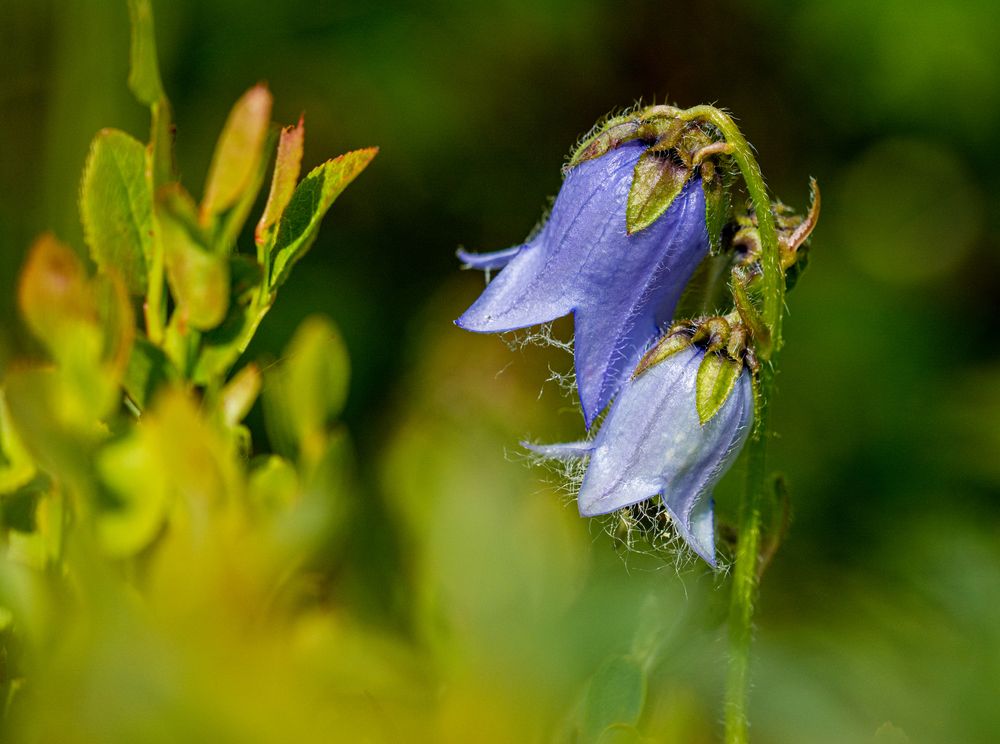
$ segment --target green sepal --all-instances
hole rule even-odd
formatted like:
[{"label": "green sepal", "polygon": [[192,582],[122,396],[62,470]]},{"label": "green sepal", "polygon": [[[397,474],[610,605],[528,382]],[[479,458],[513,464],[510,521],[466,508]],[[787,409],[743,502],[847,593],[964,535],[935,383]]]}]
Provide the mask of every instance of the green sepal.
[{"label": "green sepal", "polygon": [[378,152],[378,147],[372,147],[349,152],[326,162],[312,170],[297,186],[279,220],[273,244],[265,247],[265,266],[271,267],[267,281],[268,290],[273,291],[284,282],[293,264],[303,256],[315,240],[322,218],[339,195],[367,166]]},{"label": "green sepal", "polygon": [[674,160],[671,156],[647,151],[638,160],[635,167],[633,180],[628,199],[626,215],[626,225],[628,234],[634,234],[648,227],[667,211],[674,200],[681,192],[691,175],[691,170],[685,165]]},{"label": "green sepal", "polygon": [[734,277],[731,286],[734,303],[742,321],[750,331],[757,345],[758,351],[762,357],[768,358],[772,350],[772,337],[770,331],[766,325],[762,316],[753,303],[747,290],[739,279]]},{"label": "green sepal", "polygon": [[611,118],[593,134],[584,138],[583,142],[577,147],[564,168],[564,173],[570,170],[583,162],[600,157],[624,143],[638,138],[640,134],[641,121],[631,115]]},{"label": "green sepal", "polygon": [[120,274],[131,294],[138,295],[145,292],[147,265],[152,253],[152,192],[146,176],[146,147],[126,133],[113,129],[103,129],[93,140],[86,162],[80,190],[80,211],[85,237],[91,256],[101,271]]},{"label": "green sepal", "polygon": [[664,151],[674,147],[686,123],[676,117],[680,110],[670,106],[650,106],[631,113],[609,118],[596,126],[587,134],[576,148],[563,169],[564,175],[584,161],[597,158],[625,143],[637,139],[647,139],[654,142],[651,149],[658,151]]},{"label": "green sepal", "polygon": [[667,335],[655,342],[657,343],[642,357],[632,377],[636,377],[676,353],[692,345],[691,337],[683,333],[675,333]]},{"label": "green sepal", "polygon": [[696,381],[696,404],[700,420],[703,425],[707,423],[719,412],[733,390],[743,368],[743,364],[724,355],[715,353],[707,353],[700,364]]},{"label": "green sepal", "polygon": [[729,220],[730,204],[729,191],[725,188],[720,170],[714,162],[707,160],[701,164],[700,168],[702,179],[702,186],[706,205],[705,222],[710,244],[711,253],[716,254],[721,251],[722,243],[722,231]]}]

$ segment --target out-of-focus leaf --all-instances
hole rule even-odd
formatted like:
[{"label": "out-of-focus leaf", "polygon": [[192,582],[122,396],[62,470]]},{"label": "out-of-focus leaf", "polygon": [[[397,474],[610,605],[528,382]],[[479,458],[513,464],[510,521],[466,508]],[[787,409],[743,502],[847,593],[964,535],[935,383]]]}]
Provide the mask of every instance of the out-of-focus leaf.
[{"label": "out-of-focus leaf", "polygon": [[623,724],[615,724],[605,729],[600,735],[597,740],[597,744],[643,744],[646,740],[634,726]]},{"label": "out-of-focus leaf", "polygon": [[123,282],[116,276],[98,276],[91,282],[99,317],[103,338],[101,361],[116,382],[122,379],[126,371],[135,336],[135,321],[134,310]]},{"label": "out-of-focus leaf", "polygon": [[18,297],[20,311],[29,328],[57,360],[75,351],[96,360],[100,355],[102,340],[99,332],[96,302],[90,290],[84,267],[73,251],[48,233],[38,238],[29,251],[19,282]]},{"label": "out-of-focus leaf", "polygon": [[152,417],[156,430],[158,446],[170,475],[170,483],[185,507],[196,514],[208,509],[223,507],[231,502],[233,496],[241,491],[241,480],[230,441],[201,414],[197,405],[188,395],[177,390],[168,390],[158,398],[148,415]]},{"label": "out-of-focus leaf", "polygon": [[636,659],[625,656],[612,656],[600,667],[591,679],[582,708],[582,732],[585,741],[596,741],[608,727],[617,724],[634,725],[641,713],[645,702],[647,683],[645,671]]},{"label": "out-of-focus leaf", "polygon": [[168,283],[178,304],[179,324],[182,334],[187,326],[200,330],[206,330],[216,327],[224,320],[229,303],[229,263],[227,257],[210,252],[201,235],[195,219],[194,206],[180,186],[167,186],[158,196],[156,206],[166,264]]},{"label": "out-of-focus leaf", "polygon": [[251,363],[242,368],[224,387],[221,394],[220,405],[224,422],[231,427],[239,424],[249,412],[257,398],[262,386],[262,379],[260,368],[255,364]]},{"label": "out-of-focus leaf", "polygon": [[304,122],[302,117],[297,125],[284,128],[281,132],[270,190],[266,206],[255,230],[255,241],[260,249],[273,239],[273,231],[293,195],[300,171],[304,140]]},{"label": "out-of-focus leaf", "polygon": [[216,216],[235,206],[251,186],[259,169],[269,126],[272,103],[272,96],[265,85],[258,84],[245,93],[236,103],[230,113],[217,144],[209,171],[201,207],[202,222],[206,223]]},{"label": "out-of-focus leaf", "polygon": [[711,352],[706,353],[699,367],[696,383],[696,405],[701,423],[706,424],[721,409],[731,393],[743,369],[743,364],[721,354]]},{"label": "out-of-focus leaf", "polygon": [[338,196],[371,161],[379,150],[374,147],[349,152],[325,163],[312,170],[296,188],[279,221],[273,247],[265,254],[269,259],[265,264],[271,267],[268,279],[268,286],[272,291],[284,282],[292,265],[304,255],[316,237],[322,218]]},{"label": "out-of-focus leaf", "polygon": [[120,274],[132,294],[142,294],[147,284],[147,263],[152,251],[152,194],[146,175],[146,149],[143,144],[121,131],[106,128],[97,134],[91,146],[84,172],[80,196],[80,208],[85,238],[94,261],[102,271]]},{"label": "out-of-focus leaf", "polygon": [[101,376],[95,376],[83,393],[77,380],[70,380],[58,369],[17,369],[8,374],[5,381],[5,391],[11,417],[24,445],[38,466],[53,475],[66,478],[84,493],[89,492],[92,475],[92,452],[94,447],[107,433],[99,420],[115,400],[115,384],[102,384]]},{"label": "out-of-focus leaf", "polygon": [[140,424],[132,429],[125,437],[106,446],[98,453],[96,460],[97,473],[114,501],[97,515],[97,534],[102,547],[109,555],[121,557],[135,554],[150,544],[162,527],[167,510],[170,476],[160,452],[159,444],[144,425]]},{"label": "out-of-focus leaf", "polygon": [[265,390],[265,403],[268,416],[268,426],[276,447],[285,442],[286,451],[299,451],[314,461],[322,449],[327,434],[343,407],[347,395],[349,376],[349,362],[346,348],[338,332],[327,320],[319,317],[312,317],[303,322],[286,351],[284,362],[269,380]]},{"label": "out-of-focus leaf", "polygon": [[126,391],[131,399],[141,409],[146,407],[155,391],[167,384],[179,379],[179,375],[166,355],[161,349],[144,338],[138,338],[132,348],[123,382]]},{"label": "out-of-focus leaf", "polygon": [[37,525],[36,518],[36,509],[40,500],[52,486],[51,478],[43,474],[37,474],[30,480],[14,490],[7,493],[0,493],[3,497],[0,501],[0,529],[10,529],[27,533],[35,530]]},{"label": "out-of-focus leaf", "polygon": [[128,5],[131,23],[130,68],[128,83],[131,90],[138,100],[150,106],[164,98],[157,57],[152,6],[150,0],[129,0]]},{"label": "out-of-focus leaf", "polygon": [[889,722],[887,722],[878,728],[873,739],[874,744],[910,744],[911,740],[902,729]]},{"label": "out-of-focus leaf", "polygon": [[250,502],[255,509],[264,514],[272,514],[286,508],[296,501],[299,491],[299,480],[297,470],[284,458],[275,455],[271,455],[266,458],[251,471],[248,487]]},{"label": "out-of-focus leaf", "polygon": [[32,480],[36,472],[34,464],[13,426],[7,406],[4,391],[0,387],[0,495],[11,494]]}]

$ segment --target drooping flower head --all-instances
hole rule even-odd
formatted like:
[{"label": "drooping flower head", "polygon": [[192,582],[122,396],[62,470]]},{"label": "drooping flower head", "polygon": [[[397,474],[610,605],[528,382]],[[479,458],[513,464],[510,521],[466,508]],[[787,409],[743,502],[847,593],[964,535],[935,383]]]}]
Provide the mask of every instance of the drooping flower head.
[{"label": "drooping flower head", "polygon": [[651,342],[668,326],[678,301],[695,268],[708,252],[710,240],[706,224],[706,194],[717,185],[714,175],[704,185],[701,171],[695,164],[694,145],[669,151],[654,144],[657,140],[639,138],[640,119],[629,120],[595,138],[575,156],[546,224],[525,244],[488,254],[458,253],[468,267],[486,270],[503,269],[456,324],[474,332],[503,332],[539,324],[573,313],[576,379],[585,420],[588,427],[624,383]]},{"label": "drooping flower head", "polygon": [[711,566],[716,566],[712,489],[732,464],[752,428],[754,405],[750,374],[742,365],[724,402],[707,422],[703,423],[696,403],[699,372],[706,359],[705,350],[688,345],[628,381],[613,403],[594,440],[567,444],[524,446],[544,456],[560,459],[590,457],[578,496],[580,516],[589,517],[605,514],[660,496],[676,533]]}]

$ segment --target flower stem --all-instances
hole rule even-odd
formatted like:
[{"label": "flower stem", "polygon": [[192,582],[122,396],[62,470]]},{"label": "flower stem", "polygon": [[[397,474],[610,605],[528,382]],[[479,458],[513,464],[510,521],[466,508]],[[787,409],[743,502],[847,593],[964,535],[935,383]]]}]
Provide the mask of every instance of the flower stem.
[{"label": "flower stem", "polygon": [[758,373],[754,432],[748,444],[746,482],[739,508],[739,531],[730,602],[729,629],[730,656],[724,715],[726,744],[746,744],[749,740],[747,705],[749,686],[750,654],[753,632],[753,617],[758,592],[761,533],[761,508],[768,485],[766,455],[769,432],[768,409],[775,371],[773,356],[781,344],[781,330],[784,308],[785,280],[776,228],[770,201],[760,168],[749,144],[728,114],[712,106],[698,106],[680,113],[680,117],[687,120],[701,119],[717,127],[732,148],[731,155],[739,168],[753,204],[761,246],[762,290],[763,298],[762,317],[770,333],[770,343],[758,338],[758,353],[765,361]]},{"label": "flower stem", "polygon": [[758,570],[761,535],[761,505],[764,501],[767,484],[766,454],[768,434],[768,402],[773,382],[773,369],[765,363],[760,370],[757,418],[755,431],[747,445],[747,463],[745,487],[739,510],[739,529],[735,563],[733,571],[729,618],[729,647],[730,654],[724,713],[726,744],[745,744],[749,741],[747,707],[749,684],[750,653],[753,630],[753,617],[758,591]]}]

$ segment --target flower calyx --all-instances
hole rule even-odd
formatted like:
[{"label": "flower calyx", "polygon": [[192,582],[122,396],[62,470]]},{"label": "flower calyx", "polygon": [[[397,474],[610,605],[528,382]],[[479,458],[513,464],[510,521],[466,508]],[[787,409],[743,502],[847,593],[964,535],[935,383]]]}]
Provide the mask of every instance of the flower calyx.
[{"label": "flower calyx", "polygon": [[699,366],[696,383],[696,405],[701,423],[706,424],[720,411],[732,392],[744,368],[756,375],[760,367],[753,345],[754,334],[736,310],[724,316],[706,316],[674,324],[662,338],[656,342],[641,360],[634,374],[635,378],[680,351],[692,346],[702,348],[705,353]]},{"label": "flower calyx", "polygon": [[628,199],[626,215],[627,230],[630,235],[644,230],[664,214],[692,176],[700,175],[706,204],[705,221],[713,253],[721,249],[722,230],[729,218],[730,204],[727,186],[732,146],[723,139],[717,129],[704,121],[685,118],[682,110],[672,106],[659,105],[648,107],[609,119],[594,129],[575,150],[563,170],[565,175],[581,163],[600,157],[628,142],[640,140],[648,146],[636,165]]},{"label": "flower calyx", "polygon": [[[790,207],[778,201],[772,206],[778,238],[781,266],[786,275],[787,289],[791,289],[798,277],[804,269],[808,260],[808,241],[818,221],[821,207],[821,196],[816,179],[810,179],[810,192],[811,198],[809,211],[803,216],[798,214]],[[761,247],[756,216],[751,212],[736,217],[737,229],[732,239],[732,245],[740,257],[736,267],[741,273],[741,280],[746,284],[760,274]]]}]

